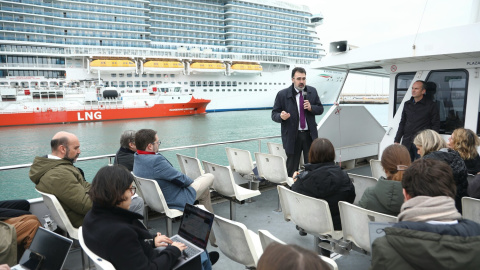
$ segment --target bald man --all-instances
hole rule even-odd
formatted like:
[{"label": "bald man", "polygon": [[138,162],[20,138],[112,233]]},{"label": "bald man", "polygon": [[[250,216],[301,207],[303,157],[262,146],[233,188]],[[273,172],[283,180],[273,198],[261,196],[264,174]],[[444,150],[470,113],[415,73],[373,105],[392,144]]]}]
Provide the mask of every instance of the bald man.
[{"label": "bald man", "polygon": [[[83,171],[73,165],[81,153],[79,140],[74,134],[62,131],[55,134],[51,141],[51,154],[43,157],[36,156],[29,172],[29,177],[39,191],[55,195],[65,211],[73,226],[77,228],[82,225],[84,217],[88,211],[92,208],[92,202],[88,194],[91,184],[85,181]],[[143,214],[143,200],[137,196],[132,202],[130,210],[138,213]]]}]

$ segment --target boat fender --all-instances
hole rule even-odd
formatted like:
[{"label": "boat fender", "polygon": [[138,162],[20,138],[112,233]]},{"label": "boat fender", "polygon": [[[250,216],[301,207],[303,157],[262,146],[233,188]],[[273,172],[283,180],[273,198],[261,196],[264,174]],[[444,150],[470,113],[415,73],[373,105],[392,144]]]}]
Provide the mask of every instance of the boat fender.
[{"label": "boat fender", "polygon": [[39,108],[39,107],[37,107],[36,109],[38,112]]},{"label": "boat fender", "polygon": [[102,108],[103,108],[103,105],[99,106]]}]

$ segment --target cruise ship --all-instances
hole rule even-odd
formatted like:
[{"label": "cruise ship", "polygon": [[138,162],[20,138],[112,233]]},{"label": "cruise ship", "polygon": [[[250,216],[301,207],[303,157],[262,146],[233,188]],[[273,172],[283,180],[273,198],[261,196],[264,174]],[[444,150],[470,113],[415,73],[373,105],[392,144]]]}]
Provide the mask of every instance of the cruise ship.
[{"label": "cruise ship", "polygon": [[[121,93],[143,93],[152,85],[171,84],[180,84],[184,92],[197,98],[211,100],[206,112],[230,110],[260,109],[272,107],[277,92],[291,84],[291,69],[297,65],[307,68],[308,84],[317,87],[323,104],[332,104],[338,97],[342,74],[327,71],[308,69],[309,65],[323,57],[325,52],[314,28],[322,23],[323,17],[311,13],[308,7],[274,0],[160,0],[70,0],[66,1],[48,0],[1,0],[0,5],[0,83],[7,86],[29,89],[39,86],[57,86],[59,82],[88,88],[94,85],[115,88]],[[2,102],[11,102],[13,97],[2,94]]]}]

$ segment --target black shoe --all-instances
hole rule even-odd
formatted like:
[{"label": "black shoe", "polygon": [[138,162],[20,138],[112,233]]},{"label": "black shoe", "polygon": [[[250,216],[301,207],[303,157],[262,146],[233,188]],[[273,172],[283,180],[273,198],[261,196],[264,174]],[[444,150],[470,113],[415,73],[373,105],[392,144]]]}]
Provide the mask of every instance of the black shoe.
[{"label": "black shoe", "polygon": [[296,224],[296,228],[299,232],[299,235],[302,236],[306,236],[307,234],[302,228],[297,225]]},{"label": "black shoe", "polygon": [[215,251],[210,252],[208,253],[209,255],[210,261],[212,266],[218,261],[219,257],[219,253]]}]

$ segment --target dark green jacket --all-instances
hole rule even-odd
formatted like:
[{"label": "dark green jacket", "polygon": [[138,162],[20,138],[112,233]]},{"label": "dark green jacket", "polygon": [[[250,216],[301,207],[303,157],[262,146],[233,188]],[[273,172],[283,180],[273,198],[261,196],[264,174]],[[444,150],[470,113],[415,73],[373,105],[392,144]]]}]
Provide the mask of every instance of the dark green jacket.
[{"label": "dark green jacket", "polygon": [[385,228],[386,235],[375,240],[372,247],[372,270],[403,270],[418,269],[452,270],[456,269],[461,270],[480,269],[480,225],[470,220],[459,220],[459,224],[453,225],[433,225],[421,222],[399,222],[395,226],[409,227],[413,229],[394,227]]},{"label": "dark green jacket", "polygon": [[61,159],[51,159],[44,157],[35,157],[34,161],[31,167],[29,174],[31,181],[35,183],[37,189],[43,192],[55,195],[65,211],[73,226],[77,228],[82,225],[84,217],[88,211],[92,208],[92,202],[87,193],[90,189],[90,183],[85,181],[79,169],[77,168],[69,161]]},{"label": "dark green jacket", "polygon": [[374,187],[370,187],[366,189],[361,199],[357,204],[361,207],[373,211],[389,215],[396,216],[400,213],[400,208],[404,201],[404,198],[402,190],[402,186],[400,181],[387,180],[382,176]]}]

